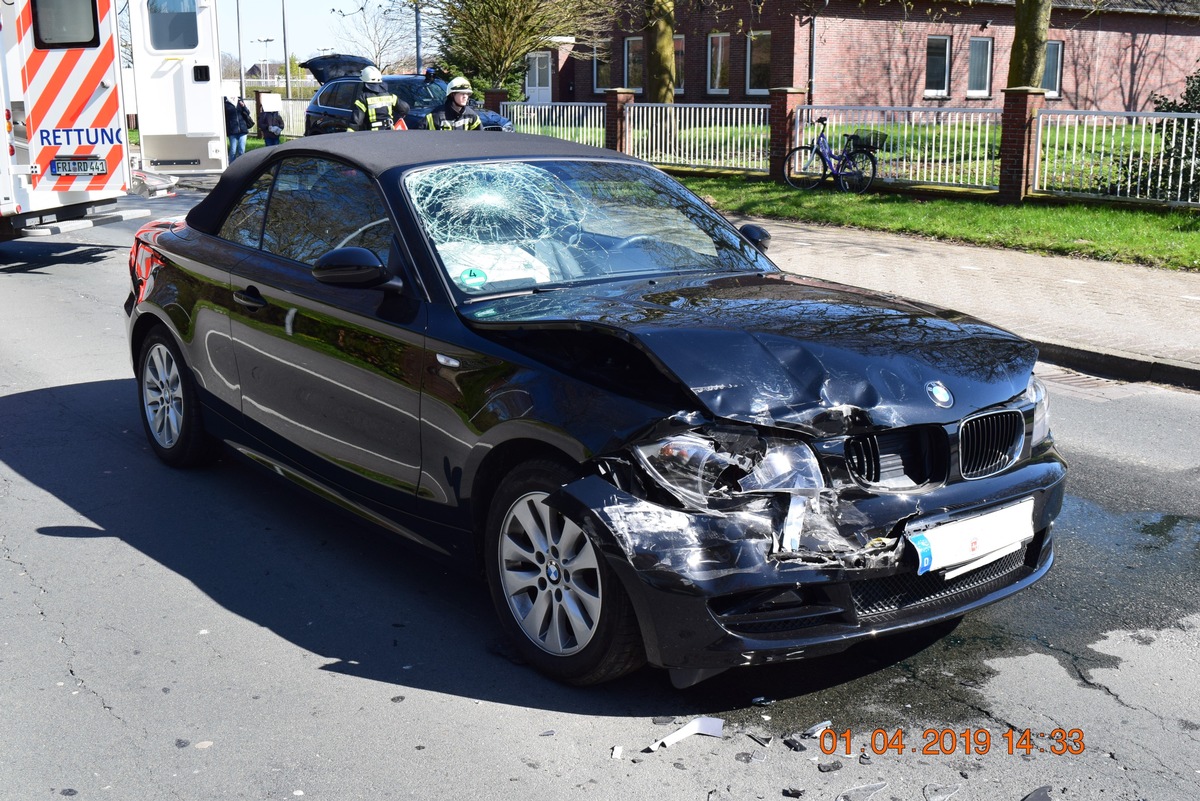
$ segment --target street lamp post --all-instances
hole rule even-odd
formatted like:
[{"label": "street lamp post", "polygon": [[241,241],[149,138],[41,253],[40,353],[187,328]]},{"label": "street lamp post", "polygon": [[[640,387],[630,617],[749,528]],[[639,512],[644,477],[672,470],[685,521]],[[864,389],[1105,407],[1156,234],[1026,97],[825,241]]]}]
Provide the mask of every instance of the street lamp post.
[{"label": "street lamp post", "polygon": [[262,77],[266,78],[267,66],[267,62],[269,55],[269,43],[273,42],[275,38],[259,38],[254,40],[258,42],[263,43],[264,47],[263,73]]},{"label": "street lamp post", "polygon": [[285,96],[290,100],[292,96],[290,68],[290,56],[287,44],[286,0],[281,0],[282,21],[283,31],[283,42],[284,58]]}]

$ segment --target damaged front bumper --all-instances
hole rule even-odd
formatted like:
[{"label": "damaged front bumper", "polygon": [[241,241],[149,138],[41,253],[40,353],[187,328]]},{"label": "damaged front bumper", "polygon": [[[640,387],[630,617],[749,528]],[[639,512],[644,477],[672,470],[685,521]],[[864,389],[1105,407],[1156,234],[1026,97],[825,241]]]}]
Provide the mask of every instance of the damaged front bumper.
[{"label": "damaged front bumper", "polygon": [[[1062,506],[1066,467],[1052,452],[1039,459],[991,479],[944,486],[927,493],[865,494],[848,502],[857,526],[893,533],[888,553],[863,551],[864,558],[779,551],[777,528],[767,516],[750,512],[711,514],[667,507],[632,495],[596,474],[564,486],[547,501],[586,528],[627,591],[636,611],[650,663],[671,669],[676,686],[686,686],[730,667],[778,662],[835,653],[863,640],[922,627],[953,618],[1016,593],[1041,578],[1053,564],[1052,522]],[[1032,516],[1029,534],[1003,552],[969,564],[923,570],[919,530],[1019,505]]]}]

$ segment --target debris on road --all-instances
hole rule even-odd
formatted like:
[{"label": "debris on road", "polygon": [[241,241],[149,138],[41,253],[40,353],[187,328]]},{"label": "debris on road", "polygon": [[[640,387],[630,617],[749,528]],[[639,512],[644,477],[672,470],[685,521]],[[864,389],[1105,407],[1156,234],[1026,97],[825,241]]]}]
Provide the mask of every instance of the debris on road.
[{"label": "debris on road", "polygon": [[724,725],[724,719],[709,717],[698,717],[670,735],[657,741],[644,750],[651,753],[661,747],[668,747],[694,734],[699,734],[719,738],[723,737]]},{"label": "debris on road", "polygon": [[802,738],[810,739],[819,737],[823,731],[827,729],[832,725],[831,721],[827,720],[812,726],[801,735]]},{"label": "debris on road", "polygon": [[923,789],[925,801],[946,801],[956,794],[961,787],[959,784],[949,785],[928,784]]},{"label": "debris on road", "polygon": [[610,757],[612,759],[617,760],[622,759],[623,747],[618,745],[612,747]]},{"label": "debris on road", "polygon": [[856,787],[839,794],[834,801],[867,801],[873,796],[881,790],[887,787],[887,782],[877,783]]},{"label": "debris on road", "polygon": [[829,763],[818,763],[818,770],[822,773],[827,773],[836,771],[841,769],[843,766],[842,761],[836,760]]}]

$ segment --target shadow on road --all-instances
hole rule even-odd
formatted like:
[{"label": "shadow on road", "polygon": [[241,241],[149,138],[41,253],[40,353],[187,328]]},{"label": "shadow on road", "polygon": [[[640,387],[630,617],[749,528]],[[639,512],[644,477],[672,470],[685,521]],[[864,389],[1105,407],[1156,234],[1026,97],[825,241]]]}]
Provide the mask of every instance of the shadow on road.
[{"label": "shadow on road", "polygon": [[856,648],[845,654],[788,665],[730,671],[686,691],[672,691],[665,672],[647,669],[614,684],[585,689],[560,686],[508,660],[483,580],[466,565],[460,570],[442,564],[256,466],[229,455],[207,470],[177,471],[162,465],[145,444],[136,406],[136,385],[132,378],[51,388],[0,397],[0,461],[92,522],[90,526],[39,528],[40,535],[63,538],[115,537],[183,577],[225,609],[327,660],[320,669],[387,683],[501,703],[595,715],[712,714],[748,706],[754,697],[793,698],[842,684],[911,657],[946,633],[947,627]]}]

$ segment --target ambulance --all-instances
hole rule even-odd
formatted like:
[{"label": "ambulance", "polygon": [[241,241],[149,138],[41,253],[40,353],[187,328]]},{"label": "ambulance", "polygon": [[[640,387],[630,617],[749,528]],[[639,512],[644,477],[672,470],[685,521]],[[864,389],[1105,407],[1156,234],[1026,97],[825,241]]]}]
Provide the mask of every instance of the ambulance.
[{"label": "ambulance", "polygon": [[116,0],[3,0],[0,4],[0,114],[4,115],[0,136],[0,241],[22,236],[52,233],[146,215],[146,210],[115,208],[117,199],[125,195],[131,183],[130,152],[120,86]]}]

